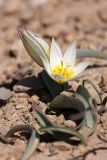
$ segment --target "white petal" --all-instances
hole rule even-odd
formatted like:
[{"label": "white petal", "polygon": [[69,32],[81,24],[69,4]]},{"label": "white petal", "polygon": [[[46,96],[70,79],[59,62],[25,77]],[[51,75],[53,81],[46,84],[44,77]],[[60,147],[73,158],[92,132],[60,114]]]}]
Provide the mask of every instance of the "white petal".
[{"label": "white petal", "polygon": [[50,52],[50,64],[52,69],[55,65],[56,65],[60,64],[62,59],[62,53],[58,45],[52,37],[52,40]]},{"label": "white petal", "polygon": [[49,47],[47,43],[41,38],[34,33],[30,31],[27,29],[26,32],[31,38],[39,44],[42,49],[46,52],[47,56],[49,56]]},{"label": "white petal", "polygon": [[50,74],[51,74],[51,70],[50,65],[48,60],[47,62],[47,60],[42,58],[44,69],[44,71],[45,69],[47,73]]},{"label": "white petal", "polygon": [[29,34],[28,31],[27,31],[23,29],[22,29],[18,32],[20,32],[21,38],[24,45],[29,54],[30,56],[31,54],[31,56],[37,63],[43,67],[44,65],[44,67],[49,68],[47,67],[46,66],[48,65],[49,67],[49,60],[48,59],[45,53],[45,52],[36,39],[34,39],[34,34],[32,37],[32,34]]},{"label": "white petal", "polygon": [[92,64],[88,61],[84,62],[86,61],[82,62],[79,64],[74,68],[75,72],[75,76],[76,76],[85,70],[89,64]]},{"label": "white petal", "polygon": [[76,55],[76,41],[74,41],[71,45],[70,47],[69,45],[69,47],[64,54],[63,59],[65,66],[67,64],[73,66],[75,65]]}]

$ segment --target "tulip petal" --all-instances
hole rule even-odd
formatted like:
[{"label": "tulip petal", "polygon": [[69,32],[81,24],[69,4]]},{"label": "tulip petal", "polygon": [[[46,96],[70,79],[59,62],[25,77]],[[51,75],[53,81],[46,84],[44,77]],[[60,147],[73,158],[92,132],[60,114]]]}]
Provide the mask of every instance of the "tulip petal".
[{"label": "tulip petal", "polygon": [[[82,62],[78,64],[78,65],[73,68],[75,73],[74,76],[67,80],[70,81],[80,78],[81,77],[83,77],[79,74],[82,72],[87,68],[89,64],[90,64],[92,63],[88,61],[86,62]],[[72,68],[71,67],[71,69],[72,69]]]},{"label": "tulip petal", "polygon": [[55,41],[53,37],[52,40],[50,52],[50,64],[51,68],[52,68],[57,65],[60,64],[61,64],[62,57],[62,53],[58,45]]},{"label": "tulip petal", "polygon": [[49,56],[49,47],[47,43],[41,38],[34,33],[27,29],[26,28],[26,33],[35,41],[37,42],[44,51],[46,54],[46,56],[50,57]]},{"label": "tulip petal", "polygon": [[26,29],[22,29],[22,27],[19,31],[19,33],[21,37],[23,43],[26,49],[29,54],[39,65],[43,67],[45,62],[45,66],[47,62],[48,63],[49,63],[48,59],[43,48],[36,39],[37,38],[33,39],[35,38],[31,36]]},{"label": "tulip petal", "polygon": [[71,45],[71,47],[70,45],[64,54],[63,59],[65,65],[69,65],[74,66],[75,65],[76,55],[76,41],[74,41]]},{"label": "tulip petal", "polygon": [[75,65],[74,71],[75,69],[75,76],[77,76],[78,75],[86,69],[90,63],[89,61],[85,61],[87,62],[83,62],[79,63],[76,67]]}]

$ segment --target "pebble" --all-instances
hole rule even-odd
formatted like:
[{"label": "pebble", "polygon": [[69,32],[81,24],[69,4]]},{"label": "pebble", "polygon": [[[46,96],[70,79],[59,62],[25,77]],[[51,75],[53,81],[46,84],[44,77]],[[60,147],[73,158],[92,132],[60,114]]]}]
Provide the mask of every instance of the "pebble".
[{"label": "pebble", "polygon": [[0,90],[0,100],[6,101],[7,100],[11,97],[11,91],[10,90],[3,87],[1,87]]},{"label": "pebble", "polygon": [[26,93],[17,93],[17,97],[24,98],[29,98],[29,95]]},{"label": "pebble", "polygon": [[66,120],[64,123],[67,127],[72,128],[76,127],[76,126],[75,122],[74,122],[70,120]]},{"label": "pebble", "polygon": [[58,124],[63,124],[65,120],[64,115],[62,113],[58,118],[57,116],[57,120]]},{"label": "pebble", "polygon": [[19,9],[20,3],[17,1],[13,0],[10,2],[8,2],[4,9],[4,13],[7,14],[13,14],[19,12],[20,8]]},{"label": "pebble", "polygon": [[40,98],[36,95],[32,95],[34,96],[31,96],[31,99],[35,101],[38,101],[39,99]]},{"label": "pebble", "polygon": [[29,90],[30,88],[25,86],[17,85],[16,84],[13,88],[14,91],[17,92],[25,92]]},{"label": "pebble", "polygon": [[14,107],[17,109],[21,109],[25,106],[23,104],[19,104]]},{"label": "pebble", "polygon": [[3,112],[0,108],[0,118],[2,118],[3,114]]}]

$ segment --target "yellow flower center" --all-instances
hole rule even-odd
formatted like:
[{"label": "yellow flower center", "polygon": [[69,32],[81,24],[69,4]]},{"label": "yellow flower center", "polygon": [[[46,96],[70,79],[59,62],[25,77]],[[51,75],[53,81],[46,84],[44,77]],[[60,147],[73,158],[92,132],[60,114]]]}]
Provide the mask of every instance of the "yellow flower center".
[{"label": "yellow flower center", "polygon": [[59,64],[57,65],[53,68],[52,69],[52,74],[54,75],[58,75],[64,77],[61,79],[62,78],[57,78],[56,76],[55,81],[59,83],[63,83],[67,81],[73,77],[75,72],[74,73],[74,69],[71,69],[70,66],[71,65],[63,66],[63,64]]}]

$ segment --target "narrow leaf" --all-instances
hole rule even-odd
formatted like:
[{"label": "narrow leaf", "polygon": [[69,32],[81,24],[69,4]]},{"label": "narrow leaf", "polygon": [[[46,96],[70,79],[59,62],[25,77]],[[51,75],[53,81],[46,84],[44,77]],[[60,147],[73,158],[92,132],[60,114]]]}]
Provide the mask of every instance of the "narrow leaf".
[{"label": "narrow leaf", "polygon": [[38,145],[40,140],[39,137],[38,133],[34,130],[33,130],[30,138],[26,149],[21,159],[22,160],[27,160],[29,157],[30,159],[30,157],[36,149]]},{"label": "narrow leaf", "polygon": [[95,124],[94,123],[92,114],[89,109],[86,113],[86,124],[88,128],[93,128],[91,127]]},{"label": "narrow leaf", "polygon": [[33,110],[35,111],[33,112],[36,119],[37,117],[37,120],[39,123],[41,127],[52,126],[53,126],[52,122],[49,121],[49,120],[43,113],[36,109],[37,110]]},{"label": "narrow leaf", "polygon": [[60,135],[60,136],[57,136],[57,139],[61,139],[61,134],[62,135],[65,134],[69,136],[75,136],[81,140],[85,145],[87,144],[84,137],[81,135],[83,134],[81,134],[77,131],[73,129],[66,128],[60,127],[43,127],[45,128],[40,128],[40,131],[47,132],[53,131],[52,132],[54,133],[54,137],[56,132],[56,136],[59,131]]},{"label": "narrow leaf", "polygon": [[[76,96],[70,95],[72,96],[69,96],[62,94],[60,95],[55,97],[51,103],[50,102],[49,108],[52,109],[71,109],[70,118],[70,120],[72,120],[76,122],[79,120],[80,120],[76,127],[76,129],[82,128],[81,127],[84,120],[85,120],[86,108],[85,108],[87,104],[89,106],[82,96],[80,95],[77,96],[77,93]],[[73,109],[77,110],[77,113],[73,114],[72,112],[72,108]]]},{"label": "narrow leaf", "polygon": [[8,133],[4,136],[6,137],[10,137],[13,136],[14,133],[21,131],[26,131],[32,133],[33,128],[29,125],[18,125],[13,127],[7,132]]},{"label": "narrow leaf", "polygon": [[76,93],[80,94],[83,98],[85,98],[86,101],[89,102],[89,100],[91,97],[90,93],[88,92],[86,88],[82,85],[79,85],[76,91]]},{"label": "narrow leaf", "polygon": [[[81,101],[83,99],[85,105],[86,111],[85,120],[85,124],[84,128],[87,127],[90,129],[85,133],[85,136],[90,136],[95,130],[98,122],[97,121],[97,113],[95,109],[96,107],[92,97],[85,87],[81,85],[80,84],[76,91],[78,94],[78,95],[80,94],[81,96],[79,97],[83,96],[82,97]],[[79,129],[82,130],[82,128]]]},{"label": "narrow leaf", "polygon": [[[93,82],[88,79],[84,79],[86,80],[82,80],[84,81],[82,82],[84,87],[85,83],[88,83],[94,88],[98,95],[100,99],[101,104],[103,104],[103,101],[100,93],[96,86],[92,83]],[[91,96],[91,95],[90,94],[90,96]]]},{"label": "narrow leaf", "polygon": [[107,55],[106,55],[101,52],[96,50],[88,49],[82,48],[84,49],[77,49],[77,57],[80,58],[86,57],[97,58],[105,60],[107,60]]},{"label": "narrow leaf", "polygon": [[81,95],[77,93],[74,95],[76,95],[76,99],[77,98],[84,104],[85,110],[90,107],[89,106],[89,105],[85,98]]},{"label": "narrow leaf", "polygon": [[86,125],[91,128],[89,130],[86,134],[85,132],[85,136],[89,136],[93,134],[97,127],[98,123],[97,112],[95,108],[95,104],[92,99],[89,101],[90,107],[88,111],[86,112],[89,112],[85,115],[87,116],[86,119]]}]

